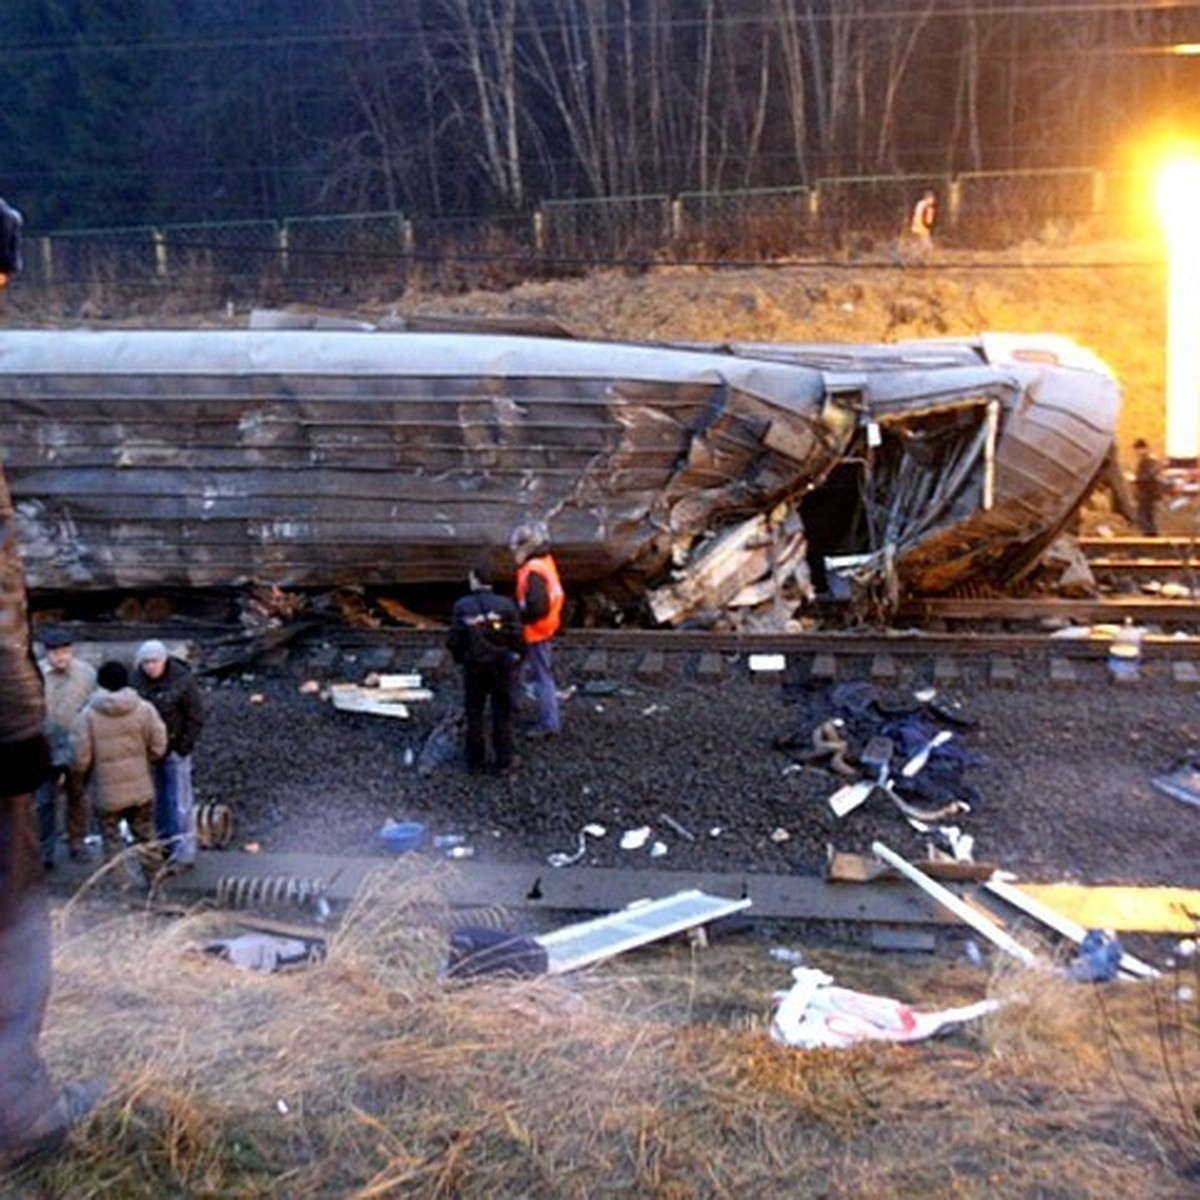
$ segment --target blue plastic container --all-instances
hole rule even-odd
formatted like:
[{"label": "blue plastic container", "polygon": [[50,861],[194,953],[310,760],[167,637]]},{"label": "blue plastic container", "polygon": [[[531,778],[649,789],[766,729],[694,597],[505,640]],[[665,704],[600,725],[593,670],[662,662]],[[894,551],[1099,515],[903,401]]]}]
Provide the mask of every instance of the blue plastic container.
[{"label": "blue plastic container", "polygon": [[399,822],[388,820],[378,834],[384,847],[391,853],[399,854],[416,850],[420,845],[425,835],[425,826],[418,822]]}]

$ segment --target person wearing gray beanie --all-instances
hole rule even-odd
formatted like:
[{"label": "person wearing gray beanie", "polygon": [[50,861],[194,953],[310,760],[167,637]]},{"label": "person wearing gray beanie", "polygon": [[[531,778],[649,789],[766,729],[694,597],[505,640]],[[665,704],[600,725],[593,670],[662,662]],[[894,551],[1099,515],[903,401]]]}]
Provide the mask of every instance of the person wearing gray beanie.
[{"label": "person wearing gray beanie", "polygon": [[144,663],[154,661],[166,662],[168,658],[168,652],[164,643],[156,639],[151,639],[143,642],[139,647],[136,653],[135,664],[140,667]]},{"label": "person wearing gray beanie", "polygon": [[195,865],[197,842],[192,775],[192,753],[204,723],[204,707],[200,688],[192,672],[181,658],[170,655],[164,643],[151,638],[140,645],[135,656],[136,667],[131,680],[133,688],[156,708],[167,728],[169,742],[167,755],[154,765],[155,799],[155,824],[158,836],[172,850],[168,870],[186,870]]}]

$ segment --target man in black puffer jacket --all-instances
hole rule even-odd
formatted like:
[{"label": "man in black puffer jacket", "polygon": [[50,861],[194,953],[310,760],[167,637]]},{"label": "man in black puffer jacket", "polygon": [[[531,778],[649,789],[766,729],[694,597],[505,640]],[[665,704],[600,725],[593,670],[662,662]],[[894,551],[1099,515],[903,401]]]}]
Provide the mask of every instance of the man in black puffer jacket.
[{"label": "man in black puffer jacket", "polygon": [[30,650],[26,590],[15,538],[14,514],[6,482],[0,471],[0,1171],[61,1145],[70,1127],[93,1107],[103,1090],[97,1082],[54,1084],[39,1051],[39,1038],[51,985],[51,918],[31,793],[50,775],[50,756],[43,730],[45,710],[41,678]]},{"label": "man in black puffer jacket", "polygon": [[520,614],[515,601],[492,590],[493,569],[489,561],[479,561],[469,572],[470,592],[456,601],[446,642],[453,658],[463,668],[466,760],[469,772],[480,773],[487,768],[485,710],[490,706],[495,773],[506,773],[514,764],[513,699],[517,671],[525,646]]},{"label": "man in black puffer jacket", "polygon": [[195,677],[182,659],[168,655],[167,647],[159,640],[152,639],[141,644],[136,655],[137,668],[130,679],[134,689],[155,707],[166,726],[168,735],[168,754],[154,765],[155,801],[155,824],[158,836],[169,849],[171,868],[188,869],[195,864],[197,842],[192,775],[192,753],[204,722],[203,698]]}]

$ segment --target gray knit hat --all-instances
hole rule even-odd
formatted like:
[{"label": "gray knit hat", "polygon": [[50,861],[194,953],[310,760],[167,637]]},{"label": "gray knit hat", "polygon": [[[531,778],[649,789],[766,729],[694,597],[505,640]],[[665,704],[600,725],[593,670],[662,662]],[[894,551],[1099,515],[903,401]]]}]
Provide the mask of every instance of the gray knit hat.
[{"label": "gray knit hat", "polygon": [[140,666],[147,661],[166,660],[168,656],[167,648],[161,640],[152,639],[142,642],[136,653],[136,664]]}]

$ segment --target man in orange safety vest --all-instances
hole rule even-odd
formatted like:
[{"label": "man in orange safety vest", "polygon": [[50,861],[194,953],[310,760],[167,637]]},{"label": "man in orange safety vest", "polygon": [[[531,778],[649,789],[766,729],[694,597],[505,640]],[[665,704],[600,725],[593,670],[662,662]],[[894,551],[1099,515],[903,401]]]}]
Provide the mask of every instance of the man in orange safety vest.
[{"label": "man in orange safety vest", "polygon": [[522,616],[526,643],[525,671],[538,705],[538,720],[527,736],[533,738],[548,738],[557,736],[561,729],[557,688],[552,669],[551,641],[561,626],[565,596],[557,566],[549,550],[549,532],[544,522],[534,521],[517,526],[509,541],[518,567],[516,578],[516,600]]}]

